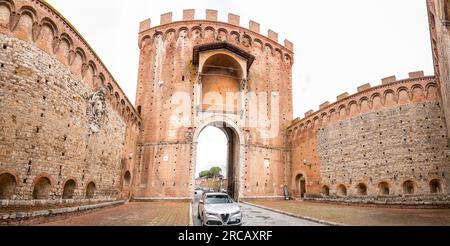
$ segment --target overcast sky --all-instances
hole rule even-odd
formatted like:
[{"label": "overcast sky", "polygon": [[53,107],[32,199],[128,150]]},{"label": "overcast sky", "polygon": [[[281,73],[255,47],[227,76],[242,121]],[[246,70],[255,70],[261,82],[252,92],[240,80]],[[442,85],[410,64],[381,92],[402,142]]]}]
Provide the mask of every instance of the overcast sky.
[{"label": "overcast sky", "polygon": [[139,22],[152,17],[152,26],[158,25],[160,14],[173,11],[175,20],[181,19],[183,9],[196,8],[196,18],[204,19],[206,8],[219,10],[219,20],[225,21],[229,12],[241,15],[241,25],[247,26],[250,18],[261,24],[261,32],[266,34],[268,27],[279,33],[280,43],[286,38],[295,44],[295,63],[293,69],[294,118],[303,116],[305,112],[311,109],[317,110],[319,105],[326,101],[334,102],[337,95],[344,92],[355,93],[358,86],[367,83],[378,86],[381,78],[395,75],[399,78],[406,78],[409,71],[424,70],[427,75],[433,75],[433,68],[425,0],[323,0],[319,1],[307,0],[279,0],[275,1],[253,0],[136,0],[129,1],[117,0],[95,0],[89,1],[47,0],[71,22],[90,44],[106,65],[131,101],[135,102],[139,50],[137,44],[137,39]]}]

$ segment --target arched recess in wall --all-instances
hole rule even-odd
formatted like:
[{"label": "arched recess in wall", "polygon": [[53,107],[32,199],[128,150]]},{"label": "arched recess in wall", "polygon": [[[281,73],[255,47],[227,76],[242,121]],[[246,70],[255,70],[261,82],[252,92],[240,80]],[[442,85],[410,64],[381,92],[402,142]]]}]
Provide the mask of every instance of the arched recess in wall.
[{"label": "arched recess in wall", "polygon": [[234,113],[238,112],[240,95],[241,83],[244,77],[244,72],[242,66],[236,59],[229,55],[224,53],[217,53],[206,59],[201,69],[202,95],[202,111],[227,112]]},{"label": "arched recess in wall", "polygon": [[346,197],[347,195],[347,189],[345,185],[339,185],[337,188],[337,195],[341,197]]},{"label": "arched recess in wall", "polygon": [[244,47],[248,47],[247,48],[252,46],[252,39],[249,35],[245,34],[244,34],[242,38],[242,44]]},{"label": "arched recess in wall", "polygon": [[257,53],[255,54],[259,54],[262,53],[263,49],[263,42],[259,39],[255,38],[257,39],[254,39],[254,51]]},{"label": "arched recess in wall", "polygon": [[407,195],[412,194],[414,194],[415,190],[415,185],[413,181],[409,180],[405,181],[402,185],[403,191],[403,193]]},{"label": "arched recess in wall", "polygon": [[33,199],[39,200],[48,199],[50,195],[51,187],[51,182],[49,178],[45,177],[41,177],[37,179],[34,184],[33,195]]},{"label": "arched recess in wall", "polygon": [[217,41],[222,42],[224,42],[228,40],[228,32],[227,30],[223,28],[219,28],[218,31],[217,37]]},{"label": "arched recess in wall", "polygon": [[203,36],[201,27],[199,26],[194,26],[191,30],[191,39],[196,43],[200,42],[200,40],[201,40]]},{"label": "arched recess in wall", "polygon": [[366,196],[367,194],[367,186],[363,183],[359,183],[361,184],[358,184],[356,188],[357,188],[357,195],[362,196]]},{"label": "arched recess in wall", "polygon": [[439,93],[437,88],[437,84],[435,83],[430,83],[426,85],[426,96],[428,100],[433,100],[439,97]]},{"label": "arched recess in wall", "polygon": [[55,53],[56,49],[56,45],[55,41],[58,36],[59,36],[58,29],[55,23],[50,18],[46,17],[44,17],[41,21],[40,25],[41,27],[39,33],[35,42],[38,47],[50,54],[51,54]]},{"label": "arched recess in wall", "polygon": [[27,41],[32,41],[32,34],[33,26],[39,25],[37,23],[37,16],[36,12],[32,7],[28,6],[22,6],[20,10],[18,11],[19,17],[18,21],[15,23],[12,22],[11,29],[19,39]]},{"label": "arched recess in wall", "polygon": [[213,27],[209,26],[205,28],[204,32],[204,36],[205,40],[210,41],[211,41],[215,40],[215,29]]},{"label": "arched recess in wall", "polygon": [[330,188],[329,187],[325,185],[325,186],[322,187],[322,193],[321,191],[322,195],[327,196],[331,195],[330,194]]},{"label": "arched recess in wall", "polygon": [[442,185],[440,180],[438,179],[434,179],[432,180],[431,180],[429,184],[430,188],[430,193],[434,194],[438,194],[442,193]]},{"label": "arched recess in wall", "polygon": [[182,42],[188,38],[189,38],[189,29],[186,27],[182,27],[180,28],[179,29],[177,35],[177,41]]},{"label": "arched recess in wall", "polygon": [[86,192],[85,197],[87,199],[93,199],[95,197],[96,187],[95,183],[94,182],[90,182],[87,186],[86,188]]},{"label": "arched recess in wall", "polygon": [[57,55],[58,60],[60,61],[67,66],[70,64],[70,57],[71,51],[73,48],[73,42],[70,36],[66,33],[62,33],[60,36],[60,39],[61,41],[58,48],[56,53]]},{"label": "arched recess in wall", "polygon": [[71,179],[67,181],[66,182],[63,189],[63,194],[62,198],[65,199],[73,199],[76,188],[76,182],[72,179]]},{"label": "arched recess in wall", "polygon": [[82,70],[84,65],[86,61],[86,56],[84,50],[80,48],[76,48],[75,50],[75,54],[73,59],[71,62],[71,71],[75,74],[81,77],[82,77]]},{"label": "arched recess in wall", "polygon": [[15,7],[13,2],[9,0],[0,0],[0,25],[6,28],[9,28],[9,26],[11,18],[11,14],[15,11]]},{"label": "arched recess in wall", "polygon": [[302,174],[298,174],[295,179],[295,183],[296,185],[295,190],[295,194],[300,198],[304,198],[306,194],[307,191],[306,186],[306,177]]},{"label": "arched recess in wall", "polygon": [[237,45],[240,44],[240,34],[238,32],[234,31],[233,30],[230,34],[230,41],[235,44]]},{"label": "arched recess in wall", "polygon": [[126,171],[124,175],[124,182],[125,186],[126,186],[128,187],[131,183],[131,175],[130,171]]},{"label": "arched recess in wall", "polygon": [[387,182],[381,182],[378,186],[380,196],[381,195],[388,195],[390,194],[390,190],[389,185]]},{"label": "arched recess in wall", "polygon": [[7,200],[12,199],[15,193],[16,188],[17,184],[16,179],[12,174],[8,173],[2,173],[4,174],[0,174],[0,200]]}]

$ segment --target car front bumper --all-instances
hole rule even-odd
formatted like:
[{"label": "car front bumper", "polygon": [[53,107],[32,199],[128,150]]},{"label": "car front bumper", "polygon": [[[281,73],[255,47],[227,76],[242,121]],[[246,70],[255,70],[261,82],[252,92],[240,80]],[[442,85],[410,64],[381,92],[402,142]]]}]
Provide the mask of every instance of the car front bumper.
[{"label": "car front bumper", "polygon": [[241,226],[242,224],[242,215],[240,214],[232,216],[227,220],[225,221],[222,219],[220,215],[211,215],[212,214],[205,216],[205,217],[204,221],[206,226]]}]

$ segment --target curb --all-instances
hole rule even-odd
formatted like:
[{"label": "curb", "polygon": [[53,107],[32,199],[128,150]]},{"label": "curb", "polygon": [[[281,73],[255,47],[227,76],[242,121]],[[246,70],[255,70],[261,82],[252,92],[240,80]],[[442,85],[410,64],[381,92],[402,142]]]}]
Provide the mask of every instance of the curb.
[{"label": "curb", "polygon": [[81,212],[91,210],[119,205],[124,204],[126,201],[114,201],[110,202],[106,202],[98,204],[84,205],[74,207],[60,208],[42,210],[26,212],[17,212],[0,214],[0,221],[12,220],[16,220],[18,219],[22,220],[26,220],[38,217],[43,217],[59,215],[68,214],[76,212]]},{"label": "curb", "polygon": [[192,227],[193,227],[193,215],[194,217],[193,212],[192,208],[193,210],[192,202],[190,202],[189,205],[189,226]]},{"label": "curb", "polygon": [[347,226],[349,225],[338,223],[332,222],[324,220],[322,220],[306,216],[304,216],[279,210],[266,207],[254,204],[247,202],[242,202],[241,200],[241,203],[259,208],[271,211],[277,213],[289,216],[296,218],[302,219],[317,223],[330,226]]}]

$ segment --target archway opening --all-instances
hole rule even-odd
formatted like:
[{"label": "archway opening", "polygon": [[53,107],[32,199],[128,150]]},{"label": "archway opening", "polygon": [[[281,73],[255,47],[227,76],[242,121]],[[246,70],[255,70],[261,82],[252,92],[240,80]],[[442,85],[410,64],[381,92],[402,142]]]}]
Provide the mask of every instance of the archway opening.
[{"label": "archway opening", "polygon": [[211,56],[205,62],[202,68],[201,74],[202,92],[202,110],[207,111],[233,113],[237,113],[239,109],[240,89],[241,83],[244,76],[241,66],[238,61],[229,55],[219,53]]},{"label": "archway opening", "polygon": [[129,186],[131,182],[131,173],[128,171],[126,171],[124,175],[124,177],[125,185]]},{"label": "archway opening", "polygon": [[86,199],[90,199],[94,198],[96,189],[96,186],[94,182],[90,182],[87,186],[86,191]]},{"label": "archway opening", "polygon": [[328,186],[323,186],[322,189],[322,194],[325,196],[329,196],[330,194],[330,190]]},{"label": "archway opening", "polygon": [[198,138],[197,153],[196,162],[195,185],[197,189],[200,188],[217,192],[225,192],[231,196],[234,200],[238,200],[239,192],[239,167],[239,138],[235,130],[224,123],[215,123],[209,125],[202,130]]},{"label": "archway opening", "polygon": [[296,193],[300,199],[303,199],[305,197],[306,191],[306,180],[304,175],[302,174],[300,174],[296,176]]},{"label": "archway opening", "polygon": [[434,179],[430,181],[430,193],[435,194],[443,193],[442,192],[442,188],[440,180],[436,179]]},{"label": "archway opening", "polygon": [[7,200],[12,199],[12,198],[15,193],[16,185],[17,185],[16,180],[14,176],[8,173],[5,173],[0,175],[0,200]]},{"label": "archway opening", "polygon": [[33,199],[41,200],[50,198],[49,197],[51,188],[51,183],[49,179],[45,177],[40,177],[35,183],[33,193]]},{"label": "archway opening", "polygon": [[69,180],[65,183],[63,191],[63,199],[73,199],[74,194],[76,187],[76,182],[73,180]]},{"label": "archway opening", "polygon": [[361,183],[357,185],[357,194],[360,196],[366,196],[367,194],[367,186],[365,184]]},{"label": "archway opening", "polygon": [[346,186],[342,185],[339,185],[337,189],[337,195],[342,197],[346,197],[347,195],[347,190]]},{"label": "archway opening", "polygon": [[387,182],[383,182],[378,185],[379,190],[379,194],[382,195],[389,195],[390,193],[389,184]]},{"label": "archway opening", "polygon": [[415,187],[413,182],[409,180],[403,183],[403,190],[404,194],[410,195],[408,194],[414,194]]}]

